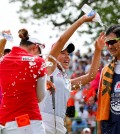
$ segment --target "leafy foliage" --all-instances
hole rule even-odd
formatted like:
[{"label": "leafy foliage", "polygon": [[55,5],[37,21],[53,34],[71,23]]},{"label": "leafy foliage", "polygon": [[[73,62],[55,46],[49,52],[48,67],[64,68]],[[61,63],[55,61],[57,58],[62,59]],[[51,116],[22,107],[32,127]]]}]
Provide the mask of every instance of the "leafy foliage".
[{"label": "leafy foliage", "polygon": [[[46,17],[47,21],[53,22],[51,23],[56,27],[61,28],[61,29],[66,27],[66,25],[70,25],[71,24],[79,18],[83,13],[82,11],[81,13],[81,8],[85,3],[89,5],[96,11],[100,14],[102,20],[106,26],[113,25],[111,24],[116,24],[120,23],[120,10],[119,12],[120,6],[120,0],[10,0],[10,2],[19,2],[22,4],[20,5],[18,13],[19,13],[21,22],[27,23],[29,20],[30,19],[34,20],[35,18],[36,20],[45,19]],[[82,31],[82,33],[85,32],[89,34],[94,34],[93,40],[102,30],[105,30],[105,27],[102,27],[98,24],[100,23],[87,23],[88,25],[88,30],[86,31]],[[29,12],[29,16],[24,16],[27,12],[27,15]]]}]

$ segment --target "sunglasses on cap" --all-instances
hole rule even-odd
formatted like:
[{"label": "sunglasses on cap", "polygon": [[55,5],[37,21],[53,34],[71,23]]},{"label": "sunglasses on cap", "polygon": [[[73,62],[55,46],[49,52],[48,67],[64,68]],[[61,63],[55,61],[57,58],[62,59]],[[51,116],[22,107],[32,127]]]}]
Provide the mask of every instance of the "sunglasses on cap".
[{"label": "sunglasses on cap", "polygon": [[120,38],[114,38],[114,39],[106,41],[106,45],[109,46],[109,45],[113,45],[119,41],[120,39]]}]

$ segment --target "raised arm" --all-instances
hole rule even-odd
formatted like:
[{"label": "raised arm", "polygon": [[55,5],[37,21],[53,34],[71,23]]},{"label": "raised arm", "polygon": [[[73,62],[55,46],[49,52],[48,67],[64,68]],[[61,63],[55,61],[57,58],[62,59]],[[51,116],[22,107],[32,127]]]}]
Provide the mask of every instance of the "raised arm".
[{"label": "raised arm", "polygon": [[[76,30],[79,26],[80,26],[85,22],[91,22],[94,17],[95,16],[89,17],[86,15],[84,15],[75,22],[62,34],[58,40],[54,45],[51,50],[49,54],[53,56],[55,58],[57,58],[65,44],[72,35]],[[56,63],[53,59],[49,58],[48,57],[48,61],[53,62],[53,66],[52,67],[48,67],[48,75],[49,75],[53,72],[56,67]]]},{"label": "raised arm", "polygon": [[4,52],[4,50],[7,40],[4,38],[0,40],[0,57],[2,57]]},{"label": "raised arm", "polygon": [[72,87],[74,87],[74,89],[76,89],[80,88],[81,85],[84,85],[88,83],[94,79],[98,71],[100,63],[101,53],[102,50],[104,46],[105,42],[105,34],[102,32],[98,38],[95,43],[95,50],[91,65],[90,69],[87,74],[74,79],[71,79]]}]

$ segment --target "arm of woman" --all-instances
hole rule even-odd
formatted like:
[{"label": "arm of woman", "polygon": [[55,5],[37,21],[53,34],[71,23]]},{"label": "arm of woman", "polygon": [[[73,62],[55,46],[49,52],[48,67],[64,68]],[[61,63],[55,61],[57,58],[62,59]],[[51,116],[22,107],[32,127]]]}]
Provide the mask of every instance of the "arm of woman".
[{"label": "arm of woman", "polygon": [[[53,46],[49,54],[51,55],[55,58],[57,58],[65,44],[72,35],[76,30],[79,26],[81,26],[84,22],[88,22],[92,21],[92,20],[95,16],[95,15],[90,17],[86,15],[84,15],[75,22],[62,34],[58,40]],[[56,67],[57,64],[56,63],[52,58],[48,57],[48,61],[52,62],[53,64],[53,66],[52,67],[48,67],[48,75],[49,75],[53,72]]]},{"label": "arm of woman", "polygon": [[41,102],[46,94],[46,83],[47,75],[42,76],[44,77],[40,77],[37,81],[37,86],[36,90],[38,101],[39,102]]},{"label": "arm of woman", "polygon": [[7,41],[4,37],[4,39],[1,39],[0,42],[0,57],[2,57],[4,52],[4,49]]},{"label": "arm of woman", "polygon": [[81,85],[84,85],[88,83],[94,79],[95,78],[99,68],[100,64],[101,52],[104,46],[105,42],[105,34],[102,32],[98,38],[95,43],[95,50],[91,65],[90,69],[87,74],[84,75],[74,79],[71,79],[72,86],[73,88],[71,89],[76,89],[80,88]]}]

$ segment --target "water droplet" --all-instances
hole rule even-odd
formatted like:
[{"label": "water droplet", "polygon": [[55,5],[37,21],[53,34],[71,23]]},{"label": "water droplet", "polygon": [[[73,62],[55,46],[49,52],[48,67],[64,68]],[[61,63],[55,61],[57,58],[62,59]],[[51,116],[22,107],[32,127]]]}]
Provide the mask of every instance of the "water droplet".
[{"label": "water droplet", "polygon": [[[65,70],[62,66],[60,62],[54,57],[51,55],[45,54],[41,54],[38,56],[46,56],[45,60],[46,59],[49,59],[47,57],[51,58],[52,59],[58,64],[59,64],[59,65],[64,73],[65,71]],[[46,62],[48,62],[47,60]]]},{"label": "water droplet", "polygon": [[36,62],[32,61],[28,63],[30,64],[28,65],[32,66],[36,65]]},{"label": "water droplet", "polygon": [[38,70],[38,74],[41,74],[40,70],[39,72]]},{"label": "water droplet", "polygon": [[48,67],[46,65],[46,63],[42,63],[41,67],[43,71],[43,67],[44,68]]},{"label": "water droplet", "polygon": [[75,85],[73,85],[73,88],[75,88]]},{"label": "water droplet", "polygon": [[3,105],[3,107],[6,107],[6,105]]},{"label": "water droplet", "polygon": [[43,69],[44,68],[48,67],[49,66],[53,66],[53,63],[48,61],[42,64]]},{"label": "water droplet", "polygon": [[37,75],[33,74],[33,78],[37,78]]},{"label": "water droplet", "polygon": [[15,81],[10,85],[15,86]]}]

